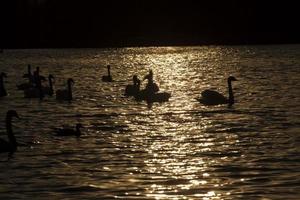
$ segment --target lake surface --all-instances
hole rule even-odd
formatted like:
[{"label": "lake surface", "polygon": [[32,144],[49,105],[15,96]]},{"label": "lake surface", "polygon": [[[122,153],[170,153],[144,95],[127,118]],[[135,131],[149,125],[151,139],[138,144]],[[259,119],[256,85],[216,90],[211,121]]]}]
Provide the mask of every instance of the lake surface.
[{"label": "lake surface", "polygon": [[[300,199],[300,45],[273,45],[271,46],[214,46],[192,47],[159,47],[137,48],[100,49],[5,50],[0,56],[0,71],[6,72],[8,76],[5,83],[9,96],[0,99],[0,118],[4,119],[7,110],[14,109],[20,114],[21,120],[14,120],[13,128],[18,141],[28,145],[19,147],[11,159],[7,162],[7,154],[0,154],[0,199],[205,199]],[[55,88],[65,88],[66,79],[70,77],[74,79],[74,100],[70,103],[57,102],[54,97],[48,97],[41,101],[37,99],[24,99],[22,91],[16,91],[16,84],[26,82],[21,77],[27,70],[27,64],[31,64],[34,70],[39,65],[42,75],[54,74],[55,78]],[[154,103],[150,109],[145,102],[139,102],[123,96],[125,86],[130,83],[133,74],[138,74],[141,79],[146,75],[149,69],[153,69],[155,81],[159,84],[161,91],[168,91],[172,93],[169,103]],[[227,96],[227,79],[228,75],[233,75],[239,80],[233,83],[236,104],[230,109],[226,105],[214,106],[203,106],[196,99],[204,89],[214,88]],[[68,125],[74,127],[76,123],[82,123],[84,127],[81,138],[71,137],[67,138],[55,137],[52,128]],[[106,64],[111,64],[111,70],[114,82],[105,84],[100,78],[106,74]],[[0,137],[7,140],[4,120],[1,120]]]}]

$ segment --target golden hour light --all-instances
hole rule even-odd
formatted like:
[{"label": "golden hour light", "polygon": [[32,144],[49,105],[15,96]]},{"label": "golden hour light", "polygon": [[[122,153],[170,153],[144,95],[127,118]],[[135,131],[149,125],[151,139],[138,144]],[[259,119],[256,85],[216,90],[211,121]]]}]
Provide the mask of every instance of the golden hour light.
[{"label": "golden hour light", "polygon": [[135,0],[117,1],[12,0],[1,3],[0,85],[0,199],[76,199],[182,200],[299,199],[300,165],[299,159],[300,107],[300,32],[297,25],[300,17],[299,6],[294,2],[247,1],[178,1],[165,0],[161,1]]}]

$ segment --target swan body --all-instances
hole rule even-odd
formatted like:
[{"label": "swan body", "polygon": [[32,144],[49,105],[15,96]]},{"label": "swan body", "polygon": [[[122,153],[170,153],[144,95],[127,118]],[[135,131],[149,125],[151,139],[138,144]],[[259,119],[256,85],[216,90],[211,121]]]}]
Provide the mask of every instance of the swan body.
[{"label": "swan body", "polygon": [[201,98],[197,99],[199,102],[205,105],[215,105],[226,104],[230,105],[230,106],[234,104],[234,97],[232,87],[232,81],[237,81],[237,79],[235,77],[231,76],[230,75],[227,81],[228,81],[228,89],[229,97],[227,98],[223,95],[216,91],[210,90],[204,90],[201,94]]},{"label": "swan body", "polygon": [[146,90],[142,90],[136,95],[135,96],[135,100],[139,101],[143,101],[144,100],[148,102],[165,102],[169,101],[170,96],[171,98],[171,93],[165,92],[159,92],[155,93],[149,92]]},{"label": "swan body", "polygon": [[7,94],[4,84],[4,78],[8,77],[7,76],[6,73],[2,72],[0,75],[0,97],[8,96],[7,95]]},{"label": "swan body", "polygon": [[125,94],[123,95],[128,96],[134,96],[138,94],[140,90],[140,81],[137,76],[138,75],[134,75],[133,78],[133,85],[127,85],[125,89]]},{"label": "swan body", "polygon": [[171,94],[167,92],[159,92],[158,93],[159,89],[158,85],[154,82],[153,78],[153,74],[152,70],[149,70],[149,73],[144,77],[144,81],[146,78],[148,81],[148,82],[145,89],[140,91],[136,96],[135,94],[135,98],[137,101],[141,101],[144,100],[148,102],[146,103],[160,102],[164,102],[168,101],[171,96]]},{"label": "swan body", "polygon": [[71,101],[73,99],[72,94],[72,86],[74,83],[73,79],[71,78],[69,78],[67,82],[67,87],[68,85],[67,89],[61,89],[56,91],[56,99],[58,100],[62,100]]},{"label": "swan body", "polygon": [[22,83],[18,85],[17,84],[17,89],[20,90],[25,90],[33,87],[33,84],[28,82],[29,83]]},{"label": "swan body", "polygon": [[56,136],[75,136],[80,137],[81,135],[80,127],[81,128],[83,128],[82,124],[78,123],[77,125],[76,123],[76,127],[75,130],[68,128],[58,128],[54,130],[56,134]]},{"label": "swan body", "polygon": [[15,117],[19,119],[19,117],[16,111],[14,110],[9,110],[6,115],[6,127],[8,139],[8,141],[1,139],[0,140],[0,153],[4,153],[7,152],[12,153],[16,151],[17,149],[17,144],[16,139],[13,133],[12,128],[12,118]]},{"label": "swan body", "polygon": [[29,88],[24,90],[24,97],[27,98],[38,98],[43,99],[44,95],[42,88],[31,87]]},{"label": "swan body", "polygon": [[104,76],[102,76],[102,81],[105,82],[112,82],[113,81],[110,71],[110,65],[107,65],[108,75]]}]

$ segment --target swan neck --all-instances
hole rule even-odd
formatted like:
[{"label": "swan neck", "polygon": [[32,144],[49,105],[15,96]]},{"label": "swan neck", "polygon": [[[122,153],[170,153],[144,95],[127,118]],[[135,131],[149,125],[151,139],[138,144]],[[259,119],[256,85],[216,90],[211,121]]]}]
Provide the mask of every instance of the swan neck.
[{"label": "swan neck", "polygon": [[69,100],[72,100],[72,88],[70,80],[68,83],[68,90],[69,96]]},{"label": "swan neck", "polygon": [[52,78],[49,78],[49,86],[51,91],[53,91],[53,87]]},{"label": "swan neck", "polygon": [[76,135],[79,136],[81,135],[80,127],[76,127]]},{"label": "swan neck", "polygon": [[4,88],[4,82],[3,77],[4,76],[0,75],[0,87],[1,89]]},{"label": "swan neck", "polygon": [[234,104],[234,96],[232,88],[232,84],[230,80],[228,80],[228,87],[229,97],[228,102],[230,105]]},{"label": "swan neck", "polygon": [[108,70],[108,76],[111,76],[110,69],[111,68],[107,68]]},{"label": "swan neck", "polygon": [[7,116],[6,119],[6,126],[8,138],[10,143],[16,146],[17,142],[16,144],[16,139],[13,133],[12,128],[12,124],[11,120],[12,122],[12,118],[11,116]]}]

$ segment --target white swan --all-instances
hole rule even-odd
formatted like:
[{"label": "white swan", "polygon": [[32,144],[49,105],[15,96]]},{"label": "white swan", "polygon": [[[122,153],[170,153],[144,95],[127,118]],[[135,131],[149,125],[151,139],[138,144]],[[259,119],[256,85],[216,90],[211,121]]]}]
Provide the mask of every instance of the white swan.
[{"label": "white swan", "polygon": [[12,154],[13,153],[17,150],[17,144],[16,139],[13,133],[12,128],[12,117],[15,117],[19,119],[19,117],[16,111],[14,110],[8,110],[6,116],[6,127],[8,139],[8,141],[6,141],[2,139],[0,139],[0,153],[8,152]]},{"label": "white swan", "polygon": [[234,97],[232,87],[232,81],[237,81],[237,79],[235,77],[231,76],[229,76],[227,80],[228,82],[228,91],[229,95],[228,98],[227,98],[218,92],[217,91],[209,90],[204,90],[201,94],[201,98],[197,99],[199,102],[205,105],[212,105],[227,104],[230,106],[234,104]]},{"label": "white swan", "polygon": [[77,125],[76,123],[76,127],[75,130],[68,128],[55,128],[54,131],[56,134],[56,136],[75,136],[80,137],[81,135],[80,127],[81,128],[83,128],[82,124],[78,123]]},{"label": "white swan", "polygon": [[8,96],[7,95],[7,94],[6,90],[4,86],[4,78],[8,78],[7,77],[6,73],[2,72],[0,75],[0,97]]},{"label": "white swan", "polygon": [[112,82],[113,81],[112,78],[110,71],[110,65],[107,65],[108,75],[104,76],[102,76],[102,81],[105,82]]},{"label": "white swan", "polygon": [[73,79],[71,78],[69,78],[67,82],[67,89],[61,89],[56,91],[56,99],[59,100],[64,100],[71,101],[73,99],[72,94],[72,86],[74,83]]}]

